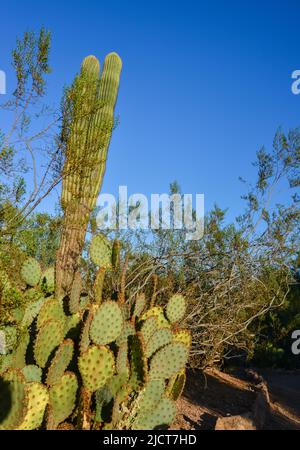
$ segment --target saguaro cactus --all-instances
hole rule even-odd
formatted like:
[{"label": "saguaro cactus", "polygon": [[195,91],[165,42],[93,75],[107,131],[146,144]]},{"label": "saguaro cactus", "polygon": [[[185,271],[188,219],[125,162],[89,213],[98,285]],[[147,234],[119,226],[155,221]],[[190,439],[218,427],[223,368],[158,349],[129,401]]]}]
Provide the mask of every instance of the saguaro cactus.
[{"label": "saguaro cactus", "polygon": [[117,97],[122,63],[120,57],[114,52],[106,56],[102,73],[99,79],[100,65],[96,57],[88,56],[83,61],[80,74],[76,78],[66,97],[68,106],[65,112],[65,118],[62,135],[66,156],[63,172],[62,205],[64,212],[64,220],[62,236],[57,256],[56,269],[56,293],[59,297],[65,293],[69,293],[78,267],[78,262],[81,255],[90,214],[94,207],[101,188],[106,166],[107,153],[114,124],[114,109]]}]

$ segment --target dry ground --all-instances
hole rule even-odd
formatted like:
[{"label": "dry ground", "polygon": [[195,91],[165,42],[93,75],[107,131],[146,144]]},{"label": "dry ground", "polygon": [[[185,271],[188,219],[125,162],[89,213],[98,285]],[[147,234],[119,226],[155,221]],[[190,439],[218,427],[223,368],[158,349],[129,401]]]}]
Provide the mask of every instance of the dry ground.
[{"label": "dry ground", "polygon": [[[239,422],[242,429],[248,428],[239,417],[233,422],[232,416],[243,416],[250,417],[256,429],[300,429],[300,371],[278,371],[272,370],[247,373],[241,373],[237,376],[233,376],[214,370],[204,373],[197,370],[189,370],[187,381],[183,396],[178,402],[178,416],[171,429],[208,430],[215,429],[217,420],[221,418],[229,418],[230,428],[234,429],[238,428]],[[218,420],[217,429],[223,428],[225,422]]]}]

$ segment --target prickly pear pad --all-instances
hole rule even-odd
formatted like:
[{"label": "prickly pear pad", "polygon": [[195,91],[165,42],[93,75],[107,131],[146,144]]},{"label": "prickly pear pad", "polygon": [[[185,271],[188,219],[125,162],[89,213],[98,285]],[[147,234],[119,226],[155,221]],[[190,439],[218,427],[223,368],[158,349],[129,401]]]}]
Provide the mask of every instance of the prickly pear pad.
[{"label": "prickly pear pad", "polygon": [[40,427],[42,423],[46,406],[48,402],[49,397],[47,388],[42,384],[38,382],[32,382],[25,385],[28,396],[27,412],[25,417],[21,424],[18,428],[20,430],[32,430],[36,429]]},{"label": "prickly pear pad", "polygon": [[21,276],[23,280],[27,285],[32,286],[36,286],[39,282],[41,274],[41,269],[39,264],[34,258],[28,257],[24,262],[21,269]]},{"label": "prickly pear pad", "polygon": [[185,299],[182,295],[178,294],[175,294],[169,299],[166,310],[166,314],[168,319],[171,323],[179,322],[178,321],[182,320],[185,314],[186,310],[186,304]]},{"label": "prickly pear pad", "polygon": [[138,430],[145,430],[154,429],[167,426],[171,424],[175,418],[176,414],[176,407],[175,402],[168,398],[163,397],[157,405],[155,409],[151,411],[144,412],[143,410],[140,411],[133,426],[133,429]]},{"label": "prickly pear pad", "polygon": [[183,343],[179,342],[175,342],[167,345],[157,352],[153,357],[151,361],[150,370],[150,379],[166,379],[170,377],[184,368],[188,358],[188,349]]},{"label": "prickly pear pad", "polygon": [[25,376],[26,382],[41,382],[42,376],[42,369],[39,367],[35,365],[26,365],[22,370],[23,375]]},{"label": "prickly pear pad", "polygon": [[121,333],[123,328],[123,318],[121,309],[119,305],[115,302],[111,301],[107,301],[100,306],[95,313],[91,324],[90,331],[90,336],[93,342],[99,345],[105,345],[110,343],[117,339]]},{"label": "prickly pear pad", "polygon": [[100,388],[104,386],[109,379],[113,376],[115,369],[115,363],[113,353],[107,348],[104,346],[91,345],[78,359],[78,364],[84,387],[91,392],[93,392]]},{"label": "prickly pear pad", "polygon": [[0,430],[12,430],[16,428],[21,424],[26,412],[26,407],[28,399],[26,389],[25,378],[19,369],[8,369],[2,377],[0,388]]},{"label": "prickly pear pad", "polygon": [[57,350],[49,368],[47,375],[46,382],[47,385],[52,385],[56,383],[60,380],[68,366],[72,358],[74,350],[74,342],[70,339],[65,339],[61,344]]},{"label": "prickly pear pad", "polygon": [[102,267],[106,269],[111,269],[112,265],[112,248],[110,243],[104,235],[100,234],[94,236],[91,242],[90,249],[90,255],[91,259],[97,266]]},{"label": "prickly pear pad", "polygon": [[49,422],[55,427],[60,423],[64,421],[72,412],[75,406],[75,403],[78,386],[78,382],[75,374],[71,372],[66,372],[63,376],[60,381],[51,387],[49,391],[49,402],[50,406],[49,415]]},{"label": "prickly pear pad", "polygon": [[159,329],[151,336],[146,345],[146,354],[147,358],[149,358],[159,349],[164,346],[168,344],[172,341],[172,333],[170,329],[168,328],[163,328]]},{"label": "prickly pear pad", "polygon": [[173,341],[177,342],[181,342],[187,346],[189,348],[190,348],[192,343],[192,339],[191,332],[187,329],[179,329],[173,332]]},{"label": "prickly pear pad", "polygon": [[55,348],[60,344],[63,338],[63,329],[61,323],[52,319],[44,323],[43,327],[39,330],[34,346],[34,355],[36,362],[40,367],[44,368],[50,355]]}]

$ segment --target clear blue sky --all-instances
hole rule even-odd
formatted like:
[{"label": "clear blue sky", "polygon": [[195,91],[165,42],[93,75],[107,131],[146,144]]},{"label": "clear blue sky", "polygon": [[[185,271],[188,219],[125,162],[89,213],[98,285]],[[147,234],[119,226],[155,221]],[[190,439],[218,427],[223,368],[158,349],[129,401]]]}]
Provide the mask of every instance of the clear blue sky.
[{"label": "clear blue sky", "polygon": [[[166,192],[170,182],[176,179],[185,193],[205,193],[207,210],[216,201],[221,207],[230,207],[230,218],[240,213],[242,188],[237,176],[252,178],[254,171],[250,164],[255,158],[255,153],[263,144],[270,146],[277,127],[282,126],[284,130],[300,125],[300,96],[291,94],[291,72],[300,68],[299,34],[300,4],[297,0],[183,1],[170,0],[59,1],[10,0],[1,4],[0,51],[0,68],[8,73],[8,91],[14,87],[10,85],[9,57],[17,36],[27,29],[38,29],[43,25],[53,32],[51,63],[53,72],[49,79],[49,101],[58,104],[64,84],[70,83],[84,56],[95,53],[102,62],[106,52],[115,51],[122,57],[123,65],[119,97],[116,111],[120,118],[120,123],[112,139],[103,191],[115,193],[119,185],[127,185],[130,193],[140,192],[145,194]],[[49,200],[43,207],[49,207]]]}]

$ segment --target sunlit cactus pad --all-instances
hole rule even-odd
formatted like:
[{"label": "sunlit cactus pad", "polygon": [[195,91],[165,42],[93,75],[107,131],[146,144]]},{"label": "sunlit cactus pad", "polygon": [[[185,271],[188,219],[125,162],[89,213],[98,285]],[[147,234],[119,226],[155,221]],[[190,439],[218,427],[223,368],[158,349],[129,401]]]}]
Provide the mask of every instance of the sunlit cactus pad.
[{"label": "sunlit cactus pad", "polygon": [[145,320],[150,317],[156,317],[158,321],[158,326],[161,327],[169,327],[170,325],[168,321],[165,317],[163,308],[159,306],[154,306],[147,311],[141,316],[141,320]]},{"label": "sunlit cactus pad", "polygon": [[175,418],[176,412],[176,405],[171,399],[167,398],[161,398],[159,402],[154,409],[149,411],[145,411],[141,410],[133,426],[133,429],[138,430],[150,430],[160,428],[164,428],[172,423]]},{"label": "sunlit cactus pad", "polygon": [[100,388],[104,386],[109,379],[113,376],[115,368],[115,363],[113,353],[107,348],[103,346],[92,345],[79,357],[78,364],[84,387],[91,392],[93,392]]},{"label": "sunlit cactus pad", "polygon": [[143,337],[145,344],[147,344],[147,343],[151,337],[158,328],[158,320],[156,316],[149,316],[143,323],[141,329],[141,333]]},{"label": "sunlit cactus pad", "polygon": [[189,348],[190,348],[192,343],[192,339],[191,332],[187,329],[180,329],[173,332],[173,341],[180,342],[181,342],[187,346]]},{"label": "sunlit cactus pad", "polygon": [[90,249],[90,255],[91,259],[97,266],[102,267],[106,269],[111,269],[112,265],[112,248],[111,244],[104,235],[100,234],[94,236],[91,242]]},{"label": "sunlit cactus pad", "polygon": [[41,382],[42,380],[42,369],[39,367],[35,365],[25,365],[27,366],[23,367],[22,372],[25,377],[26,382]]},{"label": "sunlit cactus pad", "polygon": [[27,285],[32,286],[36,286],[39,282],[41,275],[41,269],[39,264],[34,258],[28,257],[24,262],[21,269],[21,276],[23,280]]},{"label": "sunlit cactus pad", "polygon": [[172,341],[172,333],[170,329],[168,328],[161,328],[154,332],[154,333],[147,342],[145,351],[147,358],[149,358],[159,349],[164,346],[168,344]]},{"label": "sunlit cactus pad", "polygon": [[46,322],[52,319],[62,323],[66,322],[65,321],[65,315],[62,306],[56,299],[50,298],[46,300],[45,300],[42,306],[38,315],[37,322],[37,328],[39,329],[43,327]]},{"label": "sunlit cactus pad", "polygon": [[186,310],[186,305],[185,298],[181,295],[179,294],[175,294],[169,299],[166,310],[166,314],[169,321],[173,323],[182,320],[185,314]]},{"label": "sunlit cactus pad", "polygon": [[75,374],[71,372],[66,372],[62,377],[60,381],[50,388],[49,393],[49,402],[50,406],[49,411],[49,422],[50,428],[56,428],[57,425],[65,420],[72,412],[75,407],[76,396],[78,388],[78,382]]},{"label": "sunlit cactus pad", "polygon": [[110,343],[118,338],[122,331],[123,327],[123,318],[121,309],[119,305],[115,302],[111,301],[107,301],[100,306],[96,311],[93,318],[90,329],[90,336],[93,342],[100,345],[105,345]]},{"label": "sunlit cactus pad", "polygon": [[165,388],[165,384],[164,380],[158,379],[160,380],[149,380],[146,384],[144,390],[140,394],[138,401],[139,410],[150,411],[154,409],[157,405],[161,399],[164,393]]},{"label": "sunlit cactus pad", "polygon": [[173,375],[181,370],[185,365],[187,361],[188,357],[188,349],[183,343],[179,342],[174,342],[164,347],[156,353],[153,357],[151,361],[150,370],[150,379],[165,379],[169,378]]},{"label": "sunlit cactus pad", "polygon": [[46,406],[48,402],[49,397],[47,388],[42,384],[38,382],[32,382],[26,384],[26,390],[28,398],[26,410],[26,414],[23,420],[18,429],[23,430],[32,430],[36,429],[40,427],[42,423]]},{"label": "sunlit cactus pad", "polygon": [[43,368],[46,364],[50,355],[55,348],[60,344],[63,338],[64,332],[63,328],[60,322],[52,319],[44,323],[42,328],[39,330],[34,346],[34,354],[35,360],[38,365]]},{"label": "sunlit cactus pad", "polygon": [[49,368],[47,375],[46,382],[47,385],[52,385],[56,383],[60,380],[68,366],[72,358],[74,350],[74,342],[70,339],[65,339],[61,344],[57,350]]}]

